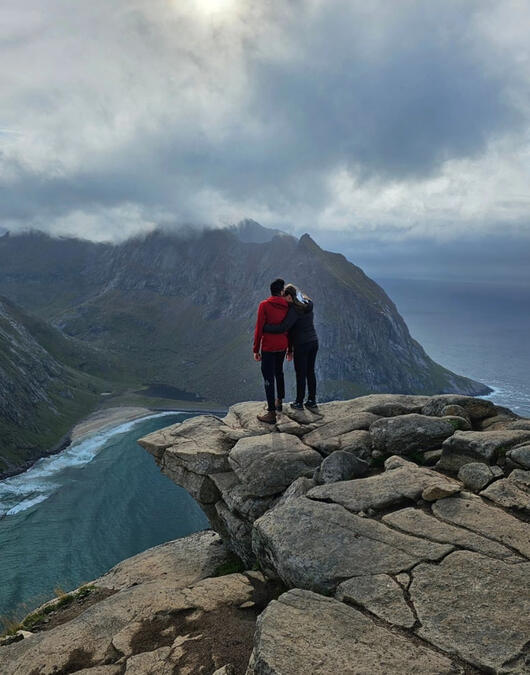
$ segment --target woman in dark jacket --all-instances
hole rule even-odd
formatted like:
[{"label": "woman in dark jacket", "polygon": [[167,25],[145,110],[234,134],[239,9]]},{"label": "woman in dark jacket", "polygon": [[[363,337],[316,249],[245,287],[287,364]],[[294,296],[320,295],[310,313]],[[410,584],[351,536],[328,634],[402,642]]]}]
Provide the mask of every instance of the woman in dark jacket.
[{"label": "woman in dark jacket", "polygon": [[284,295],[290,306],[285,319],[279,324],[265,324],[263,332],[280,333],[288,331],[289,343],[289,352],[294,353],[294,364],[296,375],[297,391],[296,400],[290,406],[295,409],[303,409],[306,386],[307,380],[308,398],[304,406],[310,409],[317,408],[316,397],[316,387],[315,362],[318,350],[318,339],[313,320],[313,303],[311,299],[299,292],[294,285],[288,284],[284,289]]}]

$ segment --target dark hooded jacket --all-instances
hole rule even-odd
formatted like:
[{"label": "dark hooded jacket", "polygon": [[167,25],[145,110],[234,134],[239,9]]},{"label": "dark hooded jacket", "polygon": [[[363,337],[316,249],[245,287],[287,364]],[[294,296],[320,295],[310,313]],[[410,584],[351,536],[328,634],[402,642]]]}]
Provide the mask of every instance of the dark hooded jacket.
[{"label": "dark hooded jacket", "polygon": [[313,301],[307,299],[303,307],[298,307],[293,304],[291,304],[284,320],[278,324],[266,323],[263,328],[265,333],[280,333],[288,331],[289,341],[289,346],[295,347],[299,345],[311,342],[318,341],[318,337],[314,325]]}]

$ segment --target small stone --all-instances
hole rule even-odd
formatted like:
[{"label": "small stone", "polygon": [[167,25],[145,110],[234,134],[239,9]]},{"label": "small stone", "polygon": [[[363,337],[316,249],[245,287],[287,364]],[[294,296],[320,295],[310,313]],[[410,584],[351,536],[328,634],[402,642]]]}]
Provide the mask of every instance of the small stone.
[{"label": "small stone", "polygon": [[314,479],[317,484],[330,483],[358,478],[366,475],[369,470],[369,464],[363,460],[348,452],[338,450],[326,457],[320,466],[315,472]]},{"label": "small stone", "polygon": [[20,636],[24,639],[32,636],[35,633],[25,630],[20,629],[15,633]]},{"label": "small stone", "polygon": [[256,606],[256,603],[252,601],[247,601],[238,606],[241,609],[247,609],[252,608]]},{"label": "small stone", "polygon": [[440,458],[442,454],[442,449],[441,448],[429,451],[426,451],[423,455],[423,457],[425,464],[430,466],[436,463]]},{"label": "small stone", "polygon": [[506,453],[506,457],[510,459],[513,463],[520,466],[525,469],[530,469],[530,445],[525,445],[523,446],[517,447],[511,450]]},{"label": "small stone", "polygon": [[431,502],[448,497],[450,497],[461,491],[459,486],[444,484],[434,484],[436,485],[431,485],[424,489],[422,493],[422,498],[426,501]]},{"label": "small stone", "polygon": [[443,407],[440,412],[441,416],[459,417],[465,419],[468,423],[472,422],[468,412],[461,406],[456,404],[450,404]]},{"label": "small stone", "polygon": [[[475,492],[478,492],[483,489],[493,481],[496,477],[493,472],[491,467],[484,463],[478,462],[471,462],[461,467],[458,472],[458,479],[462,481],[466,487]],[[503,475],[502,468],[495,466],[496,469],[500,470],[501,475]]]},{"label": "small stone", "polygon": [[410,575],[404,572],[397,575],[396,578],[398,582],[403,588],[407,589],[410,583]]},{"label": "small stone", "polygon": [[530,514],[530,471],[517,469],[512,471],[508,478],[496,481],[486,489],[480,492],[480,496],[484,497],[506,508],[511,508],[525,512]]}]

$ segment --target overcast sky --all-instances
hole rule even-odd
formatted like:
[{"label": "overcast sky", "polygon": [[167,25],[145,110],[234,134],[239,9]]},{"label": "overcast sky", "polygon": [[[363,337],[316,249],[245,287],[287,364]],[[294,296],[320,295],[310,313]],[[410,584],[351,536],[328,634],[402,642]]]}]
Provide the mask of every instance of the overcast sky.
[{"label": "overcast sky", "polygon": [[389,267],[419,275],[466,265],[475,274],[524,277],[530,265],[530,0],[271,0],[260,2],[245,0],[2,0],[0,11],[0,226],[16,231],[33,226],[56,234],[73,234],[100,240],[122,238],[163,224],[225,225],[246,217],[298,234],[309,231],[320,244],[342,251],[377,275]]}]

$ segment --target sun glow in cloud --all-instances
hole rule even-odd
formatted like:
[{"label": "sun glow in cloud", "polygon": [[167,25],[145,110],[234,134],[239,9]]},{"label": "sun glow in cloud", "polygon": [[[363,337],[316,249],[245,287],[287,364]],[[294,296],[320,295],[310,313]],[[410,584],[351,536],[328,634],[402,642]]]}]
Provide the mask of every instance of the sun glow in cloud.
[{"label": "sun glow in cloud", "polygon": [[[194,10],[205,17],[219,17],[219,18],[228,16],[237,7],[237,0],[188,0],[186,9]],[[183,7],[182,0],[173,0],[173,4],[176,6]]]}]

